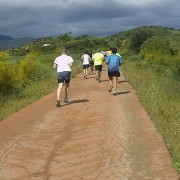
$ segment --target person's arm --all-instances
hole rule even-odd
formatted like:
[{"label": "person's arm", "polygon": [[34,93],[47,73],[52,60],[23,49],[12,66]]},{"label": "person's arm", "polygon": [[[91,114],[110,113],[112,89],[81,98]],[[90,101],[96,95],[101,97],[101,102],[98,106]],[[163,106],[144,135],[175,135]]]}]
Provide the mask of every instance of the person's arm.
[{"label": "person's arm", "polygon": [[69,57],[69,62],[68,63],[71,68],[72,66],[74,61],[72,57]]},{"label": "person's arm", "polygon": [[53,69],[56,69],[57,68],[57,64],[54,63],[53,65]]},{"label": "person's arm", "polygon": [[69,65],[71,68],[73,64],[73,62],[70,62]]},{"label": "person's arm", "polygon": [[108,55],[105,59],[106,61],[107,66],[109,63],[109,56]]}]

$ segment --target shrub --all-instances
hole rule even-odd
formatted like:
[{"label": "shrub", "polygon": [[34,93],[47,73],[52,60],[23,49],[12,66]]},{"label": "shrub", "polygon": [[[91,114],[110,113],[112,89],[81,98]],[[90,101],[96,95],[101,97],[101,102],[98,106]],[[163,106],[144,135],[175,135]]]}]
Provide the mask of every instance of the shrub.
[{"label": "shrub", "polygon": [[1,52],[0,53],[0,62],[5,61],[8,59],[9,55],[7,52],[3,51]]}]

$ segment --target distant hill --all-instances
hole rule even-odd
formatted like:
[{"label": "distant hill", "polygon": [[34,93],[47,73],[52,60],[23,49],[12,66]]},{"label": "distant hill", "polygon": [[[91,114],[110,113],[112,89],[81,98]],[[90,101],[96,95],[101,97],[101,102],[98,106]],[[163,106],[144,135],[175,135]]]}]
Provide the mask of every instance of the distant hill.
[{"label": "distant hill", "polygon": [[9,36],[4,35],[0,35],[0,50],[10,49],[15,48],[17,48],[24,45],[29,43],[35,40],[34,38],[25,37],[19,38],[13,38]]},{"label": "distant hill", "polygon": [[9,36],[4,35],[0,35],[0,40],[12,40],[13,38]]},{"label": "distant hill", "polygon": [[[10,54],[15,55],[24,55],[30,52],[35,51],[42,53],[54,53],[56,49],[64,46],[68,48],[72,52],[78,53],[82,53],[84,50],[91,49],[92,51],[96,51],[100,49],[106,50],[110,47],[117,47],[121,50],[124,49],[128,49],[133,43],[133,48],[136,47],[139,51],[141,46],[146,40],[152,38],[150,37],[157,36],[166,39],[171,45],[173,51],[178,51],[180,46],[180,30],[175,29],[166,27],[154,26],[143,26],[135,28],[125,31],[121,31],[115,34],[109,36],[103,37],[97,37],[91,36],[87,34],[81,35],[82,36],[73,37],[71,33],[60,34],[59,36],[53,37],[43,37],[35,39],[31,38],[14,38],[7,40],[0,40],[0,49],[8,49]],[[133,37],[139,37],[134,39]],[[135,49],[130,49],[133,50]]]}]

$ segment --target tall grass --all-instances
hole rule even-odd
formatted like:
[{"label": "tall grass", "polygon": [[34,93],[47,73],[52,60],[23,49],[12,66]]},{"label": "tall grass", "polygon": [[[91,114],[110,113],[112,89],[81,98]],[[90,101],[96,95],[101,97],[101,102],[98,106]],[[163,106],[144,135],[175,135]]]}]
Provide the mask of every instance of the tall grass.
[{"label": "tall grass", "polygon": [[166,76],[164,76],[155,71],[151,68],[146,68],[139,66],[139,61],[124,61],[123,71],[126,79],[132,84],[136,91],[142,103],[147,110],[158,129],[162,135],[172,156],[173,160],[173,164],[176,170],[180,172],[180,100],[180,82],[176,79]]},{"label": "tall grass", "polygon": [[[43,55],[39,55],[36,53],[32,53],[20,60],[11,62],[8,58],[7,62],[3,57],[3,61],[0,61],[1,65],[0,72],[0,87],[1,85],[0,94],[0,120],[1,120],[31,103],[44,96],[56,90],[57,86],[57,75],[56,70],[52,70],[53,63],[56,55],[52,54]],[[72,78],[82,71],[82,67],[81,62],[76,54],[71,54],[74,60],[74,64],[72,68]],[[16,57],[12,58],[16,60]],[[5,58],[4,54],[3,55]]]},{"label": "tall grass", "polygon": [[55,78],[51,77],[53,78],[47,78],[46,80],[42,80],[35,83],[32,83],[23,88],[21,92],[22,93],[16,94],[13,93],[7,96],[1,96],[1,100],[0,105],[1,106],[0,111],[0,120],[1,120],[13,113],[21,109],[29,104],[30,104],[40,98],[54,91],[57,83],[56,84]]}]

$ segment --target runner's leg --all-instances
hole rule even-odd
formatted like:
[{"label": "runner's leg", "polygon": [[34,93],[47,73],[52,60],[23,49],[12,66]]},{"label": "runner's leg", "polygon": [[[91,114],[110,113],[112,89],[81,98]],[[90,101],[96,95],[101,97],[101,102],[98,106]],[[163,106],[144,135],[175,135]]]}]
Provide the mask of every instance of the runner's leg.
[{"label": "runner's leg", "polygon": [[108,91],[111,92],[113,87],[112,77],[110,75],[109,78],[109,87]]},{"label": "runner's leg", "polygon": [[98,70],[96,70],[96,80],[98,80],[99,75],[98,74]]},{"label": "runner's leg", "polygon": [[69,89],[69,83],[65,83],[65,99],[68,99]]},{"label": "runner's leg", "polygon": [[84,79],[86,75],[86,68],[83,68],[83,69]]},{"label": "runner's leg", "polygon": [[61,92],[63,87],[63,83],[59,83],[58,85],[57,92],[57,100],[60,100]]},{"label": "runner's leg", "polygon": [[94,67],[94,63],[92,63],[91,66],[91,71],[93,75]]},{"label": "runner's leg", "polygon": [[85,72],[85,77],[87,80],[88,71],[88,67],[86,67]]},{"label": "runner's leg", "polygon": [[101,71],[99,69],[99,74],[98,79],[100,83],[101,74]]},{"label": "runner's leg", "polygon": [[100,72],[101,71],[97,70],[97,80],[100,80]]},{"label": "runner's leg", "polygon": [[113,90],[114,96],[116,94],[117,84],[117,79],[119,78],[115,76],[111,77],[113,78]]}]

